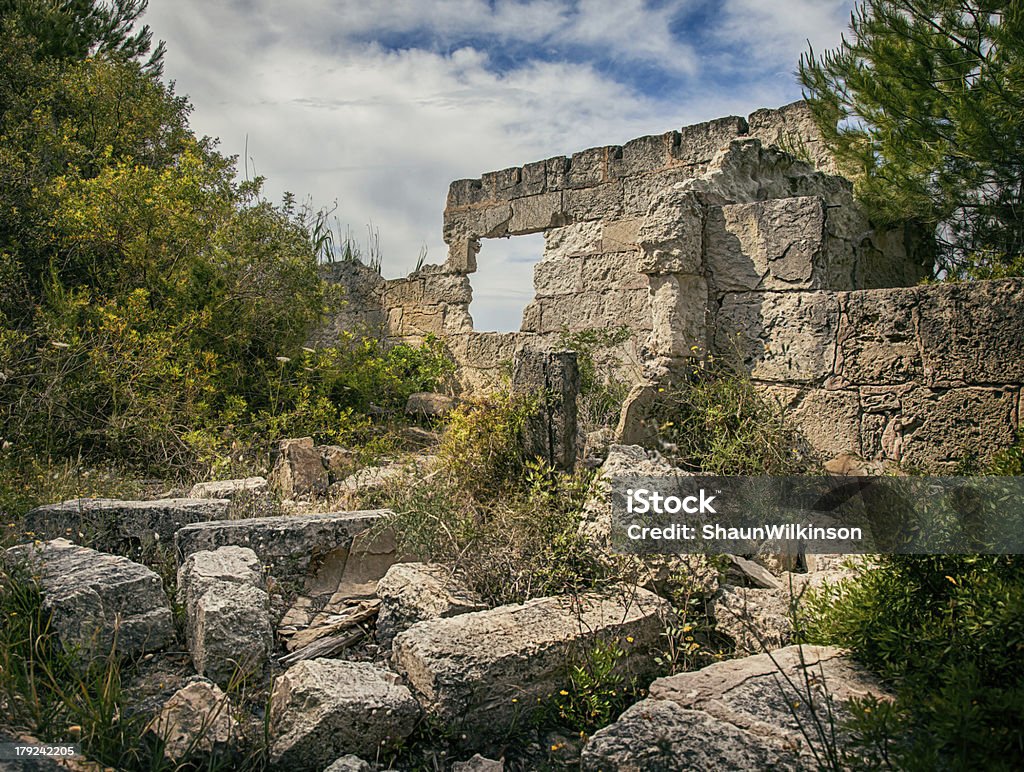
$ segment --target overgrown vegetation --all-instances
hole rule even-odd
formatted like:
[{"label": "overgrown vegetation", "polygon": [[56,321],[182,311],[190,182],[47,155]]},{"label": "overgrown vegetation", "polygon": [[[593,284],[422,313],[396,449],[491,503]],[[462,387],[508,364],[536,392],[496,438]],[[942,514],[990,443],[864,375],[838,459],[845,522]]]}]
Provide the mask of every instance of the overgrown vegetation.
[{"label": "overgrown vegetation", "polygon": [[809,469],[811,461],[805,442],[787,420],[783,408],[769,397],[761,394],[749,379],[709,354],[702,360],[694,359],[685,379],[661,390],[652,413],[661,449],[681,468],[714,475],[777,475],[798,474]]}]

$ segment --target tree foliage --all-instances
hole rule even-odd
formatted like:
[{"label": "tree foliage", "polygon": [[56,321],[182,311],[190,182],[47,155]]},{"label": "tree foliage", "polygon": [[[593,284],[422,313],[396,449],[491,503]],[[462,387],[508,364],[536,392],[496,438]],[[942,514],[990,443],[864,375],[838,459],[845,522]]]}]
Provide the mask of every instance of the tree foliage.
[{"label": "tree foliage", "polygon": [[940,246],[939,267],[953,277],[988,276],[1024,273],[1024,134],[1020,130],[1020,117],[1024,112],[1024,4],[986,0],[868,0],[857,7],[851,17],[850,33],[838,48],[817,57],[812,49],[800,59],[799,76],[807,99],[844,172],[855,181],[857,193],[877,219],[890,222],[911,219],[936,227]]}]

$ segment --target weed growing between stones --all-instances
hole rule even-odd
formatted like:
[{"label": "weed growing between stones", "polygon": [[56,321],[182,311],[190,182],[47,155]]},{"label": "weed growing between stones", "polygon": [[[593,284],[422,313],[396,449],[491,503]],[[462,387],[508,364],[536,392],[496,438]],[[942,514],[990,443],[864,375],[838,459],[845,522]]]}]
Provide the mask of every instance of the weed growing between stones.
[{"label": "weed growing between stones", "polygon": [[782,407],[758,391],[750,379],[740,374],[710,354],[699,362],[700,350],[694,347],[694,360],[681,380],[660,390],[652,412],[660,448],[675,464],[685,469],[713,475],[788,475],[806,472],[810,465],[810,454],[806,443],[786,419]]}]

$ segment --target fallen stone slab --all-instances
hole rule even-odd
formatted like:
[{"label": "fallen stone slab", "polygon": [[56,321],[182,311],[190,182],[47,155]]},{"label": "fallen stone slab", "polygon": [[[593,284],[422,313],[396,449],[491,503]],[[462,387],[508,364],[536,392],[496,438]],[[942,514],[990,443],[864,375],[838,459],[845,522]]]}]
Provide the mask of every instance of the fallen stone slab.
[{"label": "fallen stone slab", "polygon": [[107,655],[115,645],[118,652],[131,657],[162,649],[175,642],[175,631],[172,612],[158,575],[148,568],[121,556],[108,554],[74,544],[64,538],[51,541],[14,547],[7,550],[3,558],[7,565],[25,564],[36,578],[42,591],[44,609],[50,612],[52,629],[66,650],[78,652],[84,659]]},{"label": "fallen stone slab", "polygon": [[238,739],[238,724],[232,716],[232,706],[229,697],[215,685],[207,681],[196,680],[175,692],[164,704],[160,711],[146,727],[146,732],[163,744],[163,756],[171,762],[178,763],[189,759],[221,757],[230,752],[232,744]]},{"label": "fallen stone slab", "polygon": [[487,605],[481,598],[466,587],[448,566],[437,564],[411,563],[400,563],[392,566],[378,583],[376,593],[381,602],[377,623],[377,637],[383,642],[389,642],[396,635],[417,622],[437,618],[446,618],[486,609]]},{"label": "fallen stone slab", "polygon": [[277,457],[269,478],[269,485],[285,499],[308,499],[323,495],[327,490],[329,483],[329,473],[323,457],[311,437],[281,440],[278,447]]},{"label": "fallen stone slab", "polygon": [[656,680],[650,687],[649,697],[626,710],[616,722],[596,733],[582,750],[581,770],[611,772],[644,769],[682,770],[697,769],[819,769],[828,743],[844,743],[844,736],[838,728],[846,715],[845,703],[853,697],[891,698],[877,679],[834,647],[791,646],[771,652],[713,664],[700,670]]},{"label": "fallen stone slab", "polygon": [[728,554],[724,556],[729,562],[729,568],[727,575],[736,575],[753,586],[768,589],[782,590],[782,582],[765,567],[753,561],[740,556]]},{"label": "fallen stone slab", "polygon": [[270,760],[274,769],[319,772],[344,754],[376,759],[383,745],[399,743],[412,733],[420,713],[419,707],[407,688],[399,683],[398,675],[367,663],[324,659],[316,659],[300,662],[275,679],[271,700],[272,718]]},{"label": "fallen stone slab", "polygon": [[212,551],[197,551],[188,556],[177,572],[179,598],[185,609],[187,641],[196,671],[221,685],[260,673],[267,663],[273,644],[269,597],[265,589],[265,581],[259,559],[251,549],[237,546],[225,546]]},{"label": "fallen stone slab", "polygon": [[427,715],[474,740],[499,740],[522,716],[522,710],[558,691],[566,683],[568,663],[575,657],[584,657],[598,640],[615,640],[631,654],[623,662],[641,675],[651,667],[647,651],[657,643],[671,611],[670,603],[640,588],[620,588],[615,591],[533,599],[524,603],[416,623],[394,639],[392,662],[403,673]]},{"label": "fallen stone slab", "polygon": [[27,513],[24,521],[27,538],[43,540],[62,538],[105,552],[133,556],[156,543],[172,544],[176,531],[189,524],[228,518],[230,502],[226,499],[190,498],[161,499],[149,501],[131,501],[81,498],[39,507]]},{"label": "fallen stone slab", "polygon": [[198,483],[193,486],[189,493],[189,498],[208,499],[232,499],[248,495],[252,496],[265,494],[269,492],[269,486],[266,478],[259,476],[218,481],[211,481]]},{"label": "fallen stone slab", "polygon": [[240,520],[195,523],[179,530],[174,538],[179,563],[195,551],[211,550],[230,545],[244,546],[253,550],[261,562],[278,581],[295,583],[300,588],[312,561],[338,547],[349,547],[354,537],[392,513],[387,510],[374,510],[300,515],[290,515]]}]

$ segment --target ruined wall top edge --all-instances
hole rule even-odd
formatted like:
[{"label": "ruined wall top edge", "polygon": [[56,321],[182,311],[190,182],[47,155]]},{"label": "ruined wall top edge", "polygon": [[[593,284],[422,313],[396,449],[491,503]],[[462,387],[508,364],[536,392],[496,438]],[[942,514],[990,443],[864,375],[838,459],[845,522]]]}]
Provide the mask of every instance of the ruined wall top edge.
[{"label": "ruined wall top edge", "polygon": [[484,174],[479,178],[457,180],[451,183],[447,199],[446,212],[511,201],[520,198],[552,192],[593,187],[624,178],[675,168],[695,167],[709,163],[716,151],[738,138],[758,138],[804,156],[822,171],[835,173],[835,165],[822,140],[806,102],[798,101],[776,109],[758,109],[746,118],[730,116],[688,126],[662,134],[640,137],[619,145],[593,147],[565,156],[560,156]]}]

